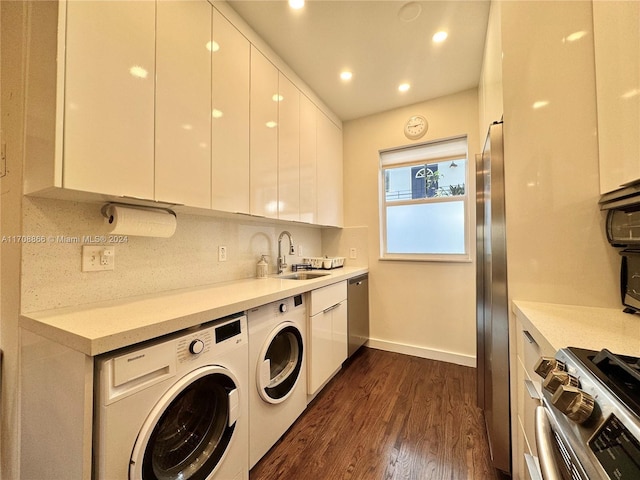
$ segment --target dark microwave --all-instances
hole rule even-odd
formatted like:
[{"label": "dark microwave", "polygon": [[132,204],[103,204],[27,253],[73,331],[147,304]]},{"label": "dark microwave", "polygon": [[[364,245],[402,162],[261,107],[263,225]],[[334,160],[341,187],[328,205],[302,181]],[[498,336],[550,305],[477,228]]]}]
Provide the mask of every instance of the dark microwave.
[{"label": "dark microwave", "polygon": [[627,249],[620,252],[622,257],[620,278],[622,303],[625,307],[624,311],[628,313],[636,313],[640,312],[640,250],[632,249]]},{"label": "dark microwave", "polygon": [[625,313],[640,313],[640,203],[634,203],[617,208],[609,207],[606,224],[607,240],[615,247],[626,248],[620,252],[621,258],[620,282],[621,298]]}]

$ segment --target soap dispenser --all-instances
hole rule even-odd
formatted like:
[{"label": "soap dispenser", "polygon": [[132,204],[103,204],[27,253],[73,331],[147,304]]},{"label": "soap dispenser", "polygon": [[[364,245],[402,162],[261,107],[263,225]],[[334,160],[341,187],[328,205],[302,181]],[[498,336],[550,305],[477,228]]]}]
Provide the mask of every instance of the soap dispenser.
[{"label": "soap dispenser", "polygon": [[266,255],[262,255],[261,259],[257,264],[257,272],[256,274],[257,278],[262,279],[267,278],[268,274],[268,263],[266,259]]}]

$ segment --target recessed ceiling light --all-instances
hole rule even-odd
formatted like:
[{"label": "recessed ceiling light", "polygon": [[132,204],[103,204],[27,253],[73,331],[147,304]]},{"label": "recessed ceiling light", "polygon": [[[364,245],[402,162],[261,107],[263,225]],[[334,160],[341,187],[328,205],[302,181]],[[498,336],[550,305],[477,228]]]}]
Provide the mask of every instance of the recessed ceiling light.
[{"label": "recessed ceiling light", "polygon": [[267,121],[265,125],[269,128],[274,128],[278,126],[277,122],[273,121]]},{"label": "recessed ceiling light", "polygon": [[223,112],[219,110],[214,108],[212,111],[212,117],[217,119],[223,117]]},{"label": "recessed ceiling light", "polygon": [[448,37],[448,33],[444,31],[440,31],[433,35],[432,40],[437,43],[440,43],[444,41]]},{"label": "recessed ceiling light", "polygon": [[346,81],[351,80],[352,76],[353,76],[352,72],[348,71],[344,71],[340,73],[340,77],[341,79]]},{"label": "recessed ceiling light", "polygon": [[401,92],[405,92],[409,90],[410,88],[410,84],[406,83],[402,83],[404,84],[399,85],[398,90]]},{"label": "recessed ceiling light", "polygon": [[207,41],[206,47],[209,51],[214,52],[215,52],[219,51],[220,47],[218,43],[214,41],[209,41],[208,43]]},{"label": "recessed ceiling light", "polygon": [[289,6],[294,9],[299,9],[303,8],[305,3],[304,0],[289,0]]},{"label": "recessed ceiling light", "polygon": [[284,100],[284,97],[282,95],[278,94],[274,94],[272,97],[272,100],[275,102],[280,102]]},{"label": "recessed ceiling light", "polygon": [[540,100],[542,101],[537,101],[531,106],[535,109],[539,109],[548,106],[550,102],[546,100]]}]

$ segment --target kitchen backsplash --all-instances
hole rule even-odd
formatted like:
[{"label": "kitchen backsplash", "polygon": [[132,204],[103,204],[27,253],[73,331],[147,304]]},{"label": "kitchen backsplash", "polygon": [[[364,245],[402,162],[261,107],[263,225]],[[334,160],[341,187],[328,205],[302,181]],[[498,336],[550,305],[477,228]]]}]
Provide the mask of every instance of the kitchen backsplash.
[{"label": "kitchen backsplash", "polygon": [[[170,238],[128,237],[124,243],[110,244],[115,246],[115,271],[81,272],[81,254],[84,236],[103,235],[106,231],[100,205],[38,198],[24,197],[22,234],[35,242],[23,242],[22,277],[22,312],[28,312],[70,306],[106,300],[254,277],[261,254],[269,254],[270,273],[274,273],[277,254],[277,237],[282,230],[291,231],[296,247],[302,246],[302,256],[287,256],[288,263],[300,263],[305,256],[337,255],[337,252],[324,252],[322,248],[322,229],[289,223],[274,223],[246,218],[224,218],[177,214],[177,232]],[[218,248],[221,244],[227,246],[227,262],[218,262]],[[283,250],[289,251],[286,237],[283,241]]]}]

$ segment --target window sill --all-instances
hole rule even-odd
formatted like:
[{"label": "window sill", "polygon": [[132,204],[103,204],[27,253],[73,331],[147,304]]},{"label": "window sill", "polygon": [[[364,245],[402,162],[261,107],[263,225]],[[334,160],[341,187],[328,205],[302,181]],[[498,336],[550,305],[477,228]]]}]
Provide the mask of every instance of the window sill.
[{"label": "window sill", "polygon": [[379,261],[408,262],[427,262],[450,263],[472,263],[471,255],[465,254],[428,255],[395,254],[389,254],[385,256],[379,257]]}]

